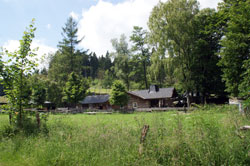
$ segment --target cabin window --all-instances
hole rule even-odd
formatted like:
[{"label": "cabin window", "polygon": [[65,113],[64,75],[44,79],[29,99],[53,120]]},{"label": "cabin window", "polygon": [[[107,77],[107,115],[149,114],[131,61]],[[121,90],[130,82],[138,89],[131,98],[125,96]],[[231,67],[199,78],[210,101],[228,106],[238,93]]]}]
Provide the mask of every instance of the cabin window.
[{"label": "cabin window", "polygon": [[137,108],[138,104],[137,106],[137,102],[133,102],[133,108]]}]

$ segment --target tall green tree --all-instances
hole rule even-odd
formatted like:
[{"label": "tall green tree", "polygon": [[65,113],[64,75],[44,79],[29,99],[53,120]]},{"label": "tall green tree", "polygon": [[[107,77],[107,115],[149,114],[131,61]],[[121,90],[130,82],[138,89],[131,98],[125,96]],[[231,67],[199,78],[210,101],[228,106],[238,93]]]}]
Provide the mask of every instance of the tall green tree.
[{"label": "tall green tree", "polygon": [[63,32],[62,33],[63,38],[61,42],[59,42],[59,46],[58,44],[59,49],[63,55],[66,55],[69,59],[67,65],[69,65],[69,69],[68,73],[69,75],[72,71],[73,73],[77,67],[76,60],[75,61],[76,52],[76,48],[77,44],[78,44],[83,40],[78,40],[77,31],[78,33],[77,22],[73,19],[72,15],[71,17],[69,17],[65,25],[66,26],[62,28]]},{"label": "tall green tree", "polygon": [[65,86],[64,89],[64,95],[63,99],[68,103],[73,105],[74,107],[82,98],[83,100],[86,95],[87,89],[89,89],[89,83],[87,79],[79,77],[78,75],[73,72],[69,75],[69,76]]},{"label": "tall green tree", "polygon": [[151,34],[151,39],[155,44],[153,45],[158,45],[160,51],[165,54],[167,50],[169,55],[176,59],[178,65],[179,71],[178,79],[183,90],[187,92],[188,104],[190,103],[190,92],[194,91],[194,74],[192,71],[192,67],[194,63],[193,48],[194,50],[196,36],[196,32],[195,17],[199,11],[198,4],[196,0],[170,0],[165,3],[159,3],[153,10],[151,14],[149,22],[149,26]]},{"label": "tall green tree", "polygon": [[112,53],[112,55],[114,58],[115,72],[117,77],[125,83],[127,90],[131,89],[130,88],[131,76],[131,69],[132,71],[131,62],[131,54],[129,50],[127,40],[126,42],[126,37],[123,33],[123,35],[121,35],[119,42],[118,39],[112,39],[111,41],[112,45],[115,50],[116,51]]},{"label": "tall green tree", "polygon": [[126,89],[122,82],[118,80],[114,81],[114,82],[112,86],[112,90],[111,92],[110,103],[113,105],[117,105],[121,107],[125,106],[128,102],[128,95],[126,91]]},{"label": "tall green tree", "polygon": [[150,55],[149,46],[147,43],[147,31],[142,28],[143,27],[134,26],[134,28],[131,36],[130,37],[130,42],[131,40],[133,44],[132,47],[132,51],[134,52],[133,59],[139,62],[139,65],[143,65],[142,66],[143,71],[142,72],[143,78],[139,78],[142,80],[144,80],[144,85],[147,90],[148,88],[148,82],[147,73],[148,67],[150,64]]},{"label": "tall green tree", "polygon": [[12,53],[6,51],[2,54],[8,55],[9,59],[9,61],[5,64],[3,66],[1,71],[1,75],[3,79],[5,90],[6,95],[9,101],[11,114],[16,115],[14,112],[18,113],[16,122],[17,126],[22,128],[25,117],[24,110],[23,112],[24,107],[28,104],[29,98],[26,92],[30,90],[29,89],[27,81],[27,76],[30,75],[35,68],[36,66],[35,62],[31,59],[36,55],[34,52],[36,50],[31,50],[31,44],[35,36],[34,33],[36,29],[34,26],[34,21],[33,19],[31,23],[24,33],[24,34],[21,41],[20,39],[20,43],[19,50]]},{"label": "tall green tree", "polygon": [[197,33],[196,32],[197,37],[193,53],[194,59],[194,64],[192,70],[194,73],[194,83],[196,91],[201,93],[203,98],[202,103],[206,102],[206,98],[211,94],[215,94],[220,96],[225,94],[224,92],[225,88],[224,84],[221,78],[222,73],[221,69],[217,64],[220,59],[218,55],[221,47],[220,42],[223,35],[223,31],[221,30],[224,24],[221,24],[220,15],[213,9],[208,8],[200,11],[196,16],[195,21],[196,19]]},{"label": "tall green tree", "polygon": [[[69,17],[65,25],[62,29],[62,33],[63,39],[59,42],[58,47],[58,51],[52,56],[51,57],[49,65],[48,73],[49,83],[48,92],[52,92],[58,96],[55,96],[52,94],[50,94],[46,97],[48,97],[50,101],[56,101],[55,105],[61,105],[62,98],[63,94],[63,89],[70,74],[70,73],[74,72],[79,75],[84,75],[84,67],[87,67],[83,65],[82,61],[87,55],[87,60],[88,58],[87,51],[83,51],[76,49],[77,45],[82,41],[78,39],[77,34],[78,30],[77,23],[72,17]],[[50,88],[55,87],[55,90]],[[51,96],[55,97],[54,100]]]},{"label": "tall green tree", "polygon": [[243,73],[247,72],[243,66],[244,62],[249,60],[250,54],[250,0],[236,0],[228,1],[230,0],[225,0],[220,4],[219,8],[223,15],[225,15],[227,22],[226,20],[225,34],[221,42],[222,47],[220,52],[221,58],[219,65],[222,67],[223,73],[223,79],[226,85],[226,91],[230,93],[233,97],[238,97],[240,92],[239,87],[242,82],[243,82],[244,78]]}]

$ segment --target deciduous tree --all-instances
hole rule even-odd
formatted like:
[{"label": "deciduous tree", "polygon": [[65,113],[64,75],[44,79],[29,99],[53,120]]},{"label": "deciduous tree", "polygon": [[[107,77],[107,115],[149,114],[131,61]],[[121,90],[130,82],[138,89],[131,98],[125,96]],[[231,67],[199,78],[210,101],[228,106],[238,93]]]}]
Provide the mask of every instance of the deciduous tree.
[{"label": "deciduous tree", "polygon": [[118,80],[117,80],[113,83],[112,88],[110,100],[110,103],[113,105],[117,105],[121,107],[125,106],[128,102],[128,97],[125,86],[124,86],[122,82]]},{"label": "deciduous tree", "polygon": [[219,64],[222,68],[223,72],[223,79],[226,85],[226,91],[230,93],[233,97],[238,97],[240,92],[239,86],[244,79],[243,73],[246,73],[246,68],[243,67],[244,61],[248,62],[250,55],[250,0],[234,0],[230,1],[228,0],[224,0],[219,7],[219,12],[222,12],[226,16],[226,20],[225,34],[221,42],[222,48],[220,53],[221,59]]},{"label": "deciduous tree", "polygon": [[165,3],[159,3],[153,10],[151,14],[149,22],[149,26],[151,33],[151,39],[154,43],[154,44],[160,51],[162,55],[166,54],[166,50],[170,56],[174,57],[178,62],[176,63],[179,70],[179,77],[178,79],[182,87],[182,89],[186,91],[188,95],[188,105],[189,103],[189,93],[194,91],[194,73],[192,72],[192,68],[194,60],[193,51],[196,38],[196,34],[195,17],[199,11],[198,4],[196,0],[170,0]]},{"label": "deciduous tree", "polygon": [[74,107],[82,98],[83,100],[86,95],[87,90],[89,87],[89,83],[87,79],[79,77],[78,75],[73,72],[69,75],[69,76],[65,86],[64,89],[64,95],[63,99],[70,104],[73,104]]},{"label": "deciduous tree", "polygon": [[112,55],[114,58],[115,72],[117,77],[125,83],[127,90],[131,89],[130,88],[131,74],[132,67],[131,66],[130,60],[131,62],[130,52],[128,47],[128,43],[126,41],[126,37],[125,35],[121,35],[119,42],[118,39],[112,39],[111,41],[112,45],[115,50],[116,51],[112,53]]},{"label": "deciduous tree", "polygon": [[[142,72],[143,78],[139,78],[139,79],[144,80],[144,85],[147,90],[148,88],[148,84],[147,71],[148,67],[150,64],[150,57],[151,55],[149,50],[149,46],[147,42],[147,31],[142,28],[143,27],[134,26],[134,28],[131,36],[130,37],[130,42],[131,40],[133,44],[132,47],[132,51],[134,52],[133,59],[134,60],[139,62],[139,65],[141,65],[143,70],[138,72]],[[138,66],[135,67],[139,68]]]},{"label": "deciduous tree", "polygon": [[225,90],[225,86],[221,78],[222,73],[221,68],[216,64],[219,62],[220,58],[218,55],[220,48],[221,48],[220,41],[223,35],[223,31],[221,30],[223,26],[220,19],[219,14],[213,9],[208,8],[200,11],[196,16],[195,21],[196,19],[197,33],[196,32],[197,37],[193,53],[194,59],[194,63],[192,68],[192,72],[194,72],[194,83],[196,91],[202,94],[202,99],[203,97],[202,103],[206,102],[206,98],[210,96],[210,94],[215,94],[219,96],[225,95],[224,90]]},{"label": "deciduous tree", "polygon": [[[3,65],[1,72],[1,75],[3,79],[5,90],[5,92],[9,102],[11,114],[13,115],[17,115],[17,119],[16,123],[18,127],[22,128],[25,117],[24,110],[23,112],[24,106],[26,106],[29,100],[29,94],[27,97],[27,92],[30,91],[30,90],[27,83],[27,76],[30,75],[35,68],[36,66],[35,62],[31,59],[36,55],[34,52],[36,50],[31,50],[31,44],[35,36],[34,33],[36,29],[34,26],[34,21],[33,19],[31,23],[24,33],[24,34],[21,41],[20,39],[20,45],[18,51],[11,53],[6,50],[3,54],[8,55],[9,59],[9,61]],[[16,112],[18,114],[13,114]]]}]

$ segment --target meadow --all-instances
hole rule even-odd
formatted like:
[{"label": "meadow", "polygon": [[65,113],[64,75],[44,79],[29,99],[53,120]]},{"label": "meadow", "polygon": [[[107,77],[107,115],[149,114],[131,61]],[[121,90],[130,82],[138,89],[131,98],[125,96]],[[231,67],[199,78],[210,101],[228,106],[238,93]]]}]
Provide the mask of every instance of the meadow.
[{"label": "meadow", "polygon": [[[102,166],[139,165],[147,166],[162,165],[245,165],[249,165],[250,161],[250,132],[238,130],[241,126],[250,124],[250,118],[239,114],[236,107],[226,106],[207,106],[191,112],[185,113],[175,111],[165,112],[143,113],[124,114],[116,113],[109,115],[101,115],[103,114],[91,115],[80,114],[72,115],[50,115],[46,124],[47,130],[27,135],[23,133],[12,133],[8,131],[8,116],[0,113],[0,166],[40,166],[57,165],[61,166],[68,165],[87,165],[94,166],[98,165]],[[149,125],[149,130],[144,145],[142,153],[138,152],[142,128],[145,124]]]}]

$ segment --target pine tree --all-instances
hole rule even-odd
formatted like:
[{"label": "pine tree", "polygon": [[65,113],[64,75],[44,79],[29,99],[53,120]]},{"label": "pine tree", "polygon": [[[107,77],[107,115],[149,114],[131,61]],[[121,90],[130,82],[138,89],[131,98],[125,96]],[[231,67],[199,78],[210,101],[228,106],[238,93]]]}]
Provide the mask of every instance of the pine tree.
[{"label": "pine tree", "polygon": [[77,31],[78,33],[77,22],[71,17],[69,17],[65,25],[66,26],[62,28],[63,32],[62,33],[63,38],[61,42],[60,41],[58,46],[61,53],[66,56],[69,61],[67,64],[68,66],[69,64],[69,69],[68,74],[70,74],[72,72],[76,71],[77,66],[75,66],[76,64],[75,60],[76,52],[76,48],[77,44],[79,44],[82,40],[83,39],[78,40]]}]

